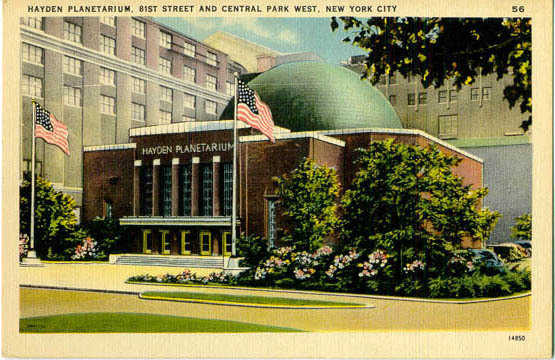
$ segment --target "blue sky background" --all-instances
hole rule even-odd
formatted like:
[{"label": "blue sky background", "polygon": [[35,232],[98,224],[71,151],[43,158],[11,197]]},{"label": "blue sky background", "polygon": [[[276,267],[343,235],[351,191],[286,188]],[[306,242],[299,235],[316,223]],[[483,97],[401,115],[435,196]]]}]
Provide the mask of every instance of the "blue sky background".
[{"label": "blue sky background", "polygon": [[311,51],[315,53],[331,64],[337,64],[348,59],[349,56],[363,54],[361,50],[341,41],[345,35],[340,32],[331,32],[330,23],[330,18],[275,18],[236,17],[232,18],[156,18],[156,20],[188,36],[201,41],[216,31],[224,31],[248,40],[284,53]]}]

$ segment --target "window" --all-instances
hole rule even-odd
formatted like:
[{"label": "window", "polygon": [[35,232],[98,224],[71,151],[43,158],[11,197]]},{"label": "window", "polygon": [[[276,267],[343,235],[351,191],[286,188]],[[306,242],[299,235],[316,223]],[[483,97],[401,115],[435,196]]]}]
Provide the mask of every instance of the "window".
[{"label": "window", "polygon": [[82,61],[77,59],[65,56],[64,55],[63,66],[63,72],[79,76],[83,75],[82,74]]},{"label": "window", "polygon": [[42,98],[42,91],[43,83],[41,78],[39,78],[27,75],[23,75],[22,82],[22,90],[23,94],[29,96],[33,97]]},{"label": "window", "polygon": [[483,87],[482,90],[482,99],[485,100],[490,100],[491,87]]},{"label": "window", "polygon": [[23,61],[31,63],[38,64],[42,65],[44,63],[43,60],[43,49],[29,44],[23,43],[22,49],[23,55],[22,53]]},{"label": "window", "polygon": [[425,92],[423,92],[418,94],[418,100],[419,104],[423,105],[427,104],[427,93]]},{"label": "window", "polygon": [[100,48],[101,52],[102,52],[109,55],[115,56],[116,40],[107,36],[101,35],[100,42]]},{"label": "window", "polygon": [[448,94],[447,90],[440,90],[438,93],[438,103],[447,103],[448,101]]},{"label": "window", "polygon": [[170,230],[160,230],[161,242],[162,254],[166,254],[167,255],[171,253],[171,243],[169,239],[168,240]]},{"label": "window", "polygon": [[213,66],[217,66],[217,54],[216,54],[212,52],[208,51],[207,54],[207,62],[208,64]]},{"label": "window", "polygon": [[223,166],[223,216],[232,216],[232,193],[233,171],[233,163],[224,163]]},{"label": "window", "polygon": [[99,78],[99,82],[104,85],[116,86],[115,85],[115,71],[100,67]]},{"label": "window", "polygon": [[396,74],[393,74],[389,75],[389,83],[390,85],[394,85],[398,83],[397,82]]},{"label": "window", "polygon": [[25,17],[24,19],[24,23],[25,25],[39,30],[43,30],[43,18],[41,17]]},{"label": "window", "polygon": [[191,166],[190,164],[180,165],[180,171],[181,205],[181,216],[191,216]]},{"label": "window", "polygon": [[235,87],[235,83],[231,82],[227,82],[226,85],[226,91],[227,95],[231,96],[235,96],[235,91],[236,93]]},{"label": "window", "polygon": [[449,101],[452,102],[456,102],[457,100],[457,94],[458,96],[457,90],[450,90],[449,93]]},{"label": "window", "polygon": [[112,217],[112,202],[108,200],[104,200],[103,205],[103,212],[104,218],[109,219],[113,218]]},{"label": "window", "polygon": [[137,126],[143,126],[145,122],[145,106],[141,104],[133,103],[132,106],[132,120],[134,123],[135,121]]},{"label": "window", "polygon": [[216,115],[217,113],[217,105],[216,103],[212,101],[206,100],[205,103],[205,111],[207,114],[211,114]]},{"label": "window", "polygon": [[161,216],[171,216],[172,201],[171,197],[171,193],[172,183],[171,184],[172,177],[171,170],[171,166],[163,165],[165,166],[161,166],[161,187],[160,191],[161,195]]},{"label": "window", "polygon": [[212,216],[213,202],[213,168],[211,163],[209,164],[203,164],[201,170],[201,212],[200,216]]},{"label": "window", "polygon": [[142,22],[135,19],[132,19],[132,29],[133,35],[144,39],[145,38],[146,28],[146,24]]},{"label": "window", "polygon": [[116,25],[116,18],[113,16],[103,16],[105,17],[100,17],[100,22],[104,24],[108,25],[112,27],[115,27]]},{"label": "window", "polygon": [[196,80],[196,70],[193,68],[186,66],[184,66],[183,71],[183,77],[185,81],[188,81],[194,83]]},{"label": "window", "polygon": [[190,231],[181,231],[181,254],[183,255],[187,255],[191,254],[191,246]]},{"label": "window", "polygon": [[166,74],[171,75],[171,72],[172,64],[171,60],[167,59],[161,57],[159,63],[159,71],[162,73]]},{"label": "window", "polygon": [[439,115],[439,138],[444,139],[455,138],[457,137],[458,123],[457,114],[453,115]]},{"label": "window", "polygon": [[144,50],[136,47],[132,47],[132,61],[137,64],[144,65],[145,65],[146,61],[145,52]]},{"label": "window", "polygon": [[167,111],[160,110],[160,113],[159,124],[170,124],[172,121],[172,113]]},{"label": "window", "polygon": [[395,106],[397,104],[396,95],[390,95],[389,97],[389,101],[391,105]]},{"label": "window", "polygon": [[140,184],[141,190],[141,215],[146,216],[152,216],[152,166],[147,165],[141,167],[141,186]]},{"label": "window", "polygon": [[160,86],[160,92],[161,92],[160,96],[160,100],[170,103],[172,103],[173,99],[173,90],[169,88],[163,87],[165,86]]},{"label": "window", "polygon": [[210,255],[211,249],[211,233],[209,232],[204,231],[199,233],[201,249],[201,255]]},{"label": "window", "polygon": [[102,95],[100,101],[100,112],[107,115],[116,115],[115,98],[107,96]]},{"label": "window", "polygon": [[72,23],[66,22],[64,22],[64,39],[67,40],[78,43],[82,43],[82,27],[78,25]]},{"label": "window", "polygon": [[276,237],[276,210],[275,203],[276,203],[275,199],[268,199],[268,211],[267,218],[268,238],[269,246],[274,248],[274,245]]},{"label": "window", "polygon": [[471,88],[471,101],[479,101],[480,99],[480,89],[478,88]]},{"label": "window", "polygon": [[184,45],[184,54],[190,57],[195,57],[196,53],[196,46],[192,44],[185,42]]},{"label": "window", "polygon": [[184,101],[183,99],[184,106],[185,108],[194,109],[195,109],[195,102],[196,100],[194,95],[192,95],[185,93],[184,96]]},{"label": "window", "polygon": [[133,77],[133,92],[140,94],[145,94],[146,82],[145,80]]},{"label": "window", "polygon": [[183,115],[182,117],[182,121],[185,122],[194,122],[196,119],[194,117],[186,116],[188,115]]},{"label": "window", "polygon": [[206,82],[205,84],[206,88],[212,90],[216,91],[217,89],[217,78],[214,76],[206,74]]},{"label": "window", "polygon": [[172,35],[168,33],[161,31],[160,32],[160,46],[170,49],[171,47],[172,39]]},{"label": "window", "polygon": [[232,245],[231,233],[229,232],[223,232],[222,236],[223,248],[223,254],[227,256],[231,255],[232,253]]},{"label": "window", "polygon": [[407,101],[409,106],[414,105],[416,104],[415,99],[416,101],[415,96],[415,94],[413,93],[409,93],[407,99]]},{"label": "window", "polygon": [[82,106],[81,97],[81,89],[67,86],[64,86],[64,104],[72,106],[80,107]]}]

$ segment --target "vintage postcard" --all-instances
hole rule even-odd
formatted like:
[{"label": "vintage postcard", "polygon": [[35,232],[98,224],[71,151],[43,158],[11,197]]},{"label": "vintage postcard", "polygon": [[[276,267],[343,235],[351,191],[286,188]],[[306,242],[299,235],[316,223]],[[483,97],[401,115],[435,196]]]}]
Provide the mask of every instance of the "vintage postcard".
[{"label": "vintage postcard", "polygon": [[553,212],[552,3],[545,1],[450,2],[446,1],[263,1],[59,1],[6,0],[3,4],[3,313],[2,354],[7,357],[80,358],[543,358],[552,357],[552,238]]}]

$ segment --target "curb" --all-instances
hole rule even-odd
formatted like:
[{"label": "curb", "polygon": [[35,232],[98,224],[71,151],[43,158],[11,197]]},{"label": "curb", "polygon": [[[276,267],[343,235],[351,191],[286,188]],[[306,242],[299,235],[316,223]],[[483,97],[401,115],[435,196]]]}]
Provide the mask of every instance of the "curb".
[{"label": "curb", "polygon": [[70,287],[58,286],[38,285],[24,284],[20,284],[19,287],[21,288],[44,289],[55,290],[78,291],[88,292],[107,293],[113,294],[134,295],[138,295],[141,293],[138,291],[112,290],[101,289],[81,288]]},{"label": "curb", "polygon": [[272,309],[317,310],[344,309],[366,309],[377,308],[373,305],[367,305],[361,304],[360,306],[356,305],[303,305],[270,305],[262,304],[233,302],[213,300],[191,299],[181,299],[159,296],[146,296],[139,292],[138,298],[145,300],[170,301],[177,302],[192,303],[223,306],[242,307],[251,308]]},{"label": "curb", "polygon": [[461,305],[485,302],[490,302],[508,300],[531,296],[532,292],[504,297],[494,298],[478,298],[474,300],[449,300],[433,299],[417,298],[399,297],[375,295],[352,294],[346,293],[338,293],[316,292],[300,290],[290,290],[272,289],[256,288],[242,287],[210,285],[182,284],[166,283],[134,282],[130,281],[126,281],[125,284],[138,285],[167,286],[180,287],[210,288],[215,289],[227,289],[245,291],[251,291],[298,294],[303,294],[324,296],[347,297],[363,298],[372,299],[398,301],[419,302],[453,304],[457,304]]}]

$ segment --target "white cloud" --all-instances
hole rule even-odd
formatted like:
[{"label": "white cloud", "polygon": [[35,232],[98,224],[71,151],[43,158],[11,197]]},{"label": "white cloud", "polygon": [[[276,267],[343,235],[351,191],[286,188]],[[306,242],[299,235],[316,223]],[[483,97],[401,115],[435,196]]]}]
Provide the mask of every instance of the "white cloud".
[{"label": "white cloud", "polygon": [[294,44],[300,44],[299,34],[289,29],[281,29],[277,32],[269,29],[261,23],[259,19],[255,18],[245,18],[227,17],[225,18],[208,19],[202,18],[198,18],[186,19],[191,25],[202,29],[206,31],[225,30],[230,31],[237,29],[250,33],[257,37],[272,40],[277,40],[281,42],[288,42]]}]

